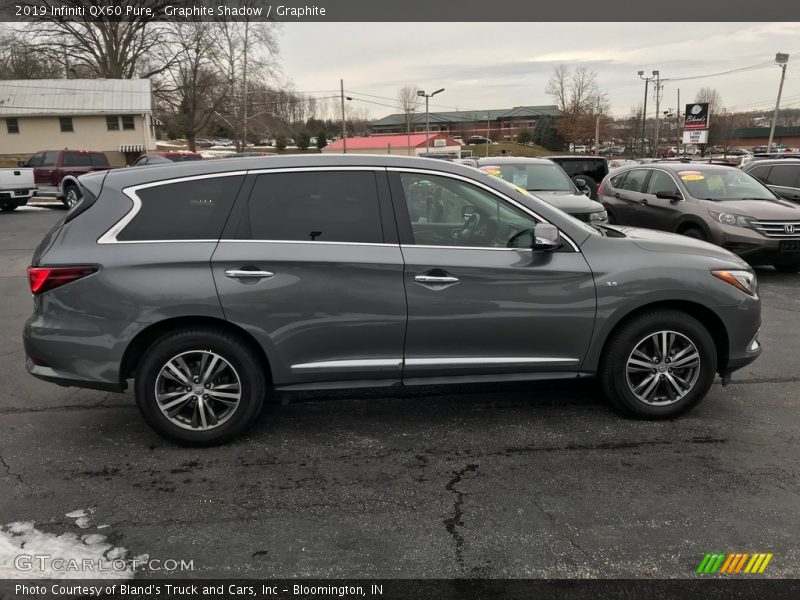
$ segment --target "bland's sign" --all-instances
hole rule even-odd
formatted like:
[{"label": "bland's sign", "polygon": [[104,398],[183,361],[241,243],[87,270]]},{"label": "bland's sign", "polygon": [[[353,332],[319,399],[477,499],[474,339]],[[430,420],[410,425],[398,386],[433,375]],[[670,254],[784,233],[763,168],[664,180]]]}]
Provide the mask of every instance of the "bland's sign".
[{"label": "bland's sign", "polygon": [[693,103],[686,105],[684,128],[684,130],[693,130],[708,129],[709,125],[709,103]]},{"label": "bland's sign", "polygon": [[699,130],[695,131],[683,131],[683,144],[706,144],[708,141],[708,130]]}]

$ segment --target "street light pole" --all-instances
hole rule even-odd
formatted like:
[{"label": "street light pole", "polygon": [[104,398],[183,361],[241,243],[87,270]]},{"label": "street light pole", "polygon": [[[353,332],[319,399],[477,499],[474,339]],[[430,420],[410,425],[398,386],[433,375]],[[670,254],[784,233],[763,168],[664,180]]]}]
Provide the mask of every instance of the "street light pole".
[{"label": "street light pole", "polygon": [[644,102],[642,117],[641,140],[641,156],[644,157],[645,153],[646,118],[647,106],[648,87],[649,83],[652,79],[652,77],[643,77],[645,71],[638,71],[639,78],[645,81]]},{"label": "street light pole", "polygon": [[343,152],[345,155],[347,152],[347,141],[346,125],[345,104],[345,100],[343,88],[343,79],[340,79],[341,108],[342,116],[342,130]]},{"label": "street light pole", "polygon": [[789,57],[789,55],[784,53],[776,53],[775,62],[781,67],[782,72],[777,99],[774,113],[771,125],[769,138],[767,148],[767,152],[772,152],[772,146],[776,124],[778,117],[779,109],[785,77],[786,69]]},{"label": "street light pole", "polygon": [[658,158],[659,133],[660,117],[659,110],[660,112],[660,94],[661,90],[660,73],[658,70],[653,70],[653,75],[656,79],[655,85],[656,101],[656,110],[655,114],[656,118],[655,129],[655,144],[653,152],[653,158]]},{"label": "street light pole", "polygon": [[444,87],[440,89],[435,91],[428,95],[424,90],[418,90],[416,96],[425,97],[426,103],[426,154],[429,153],[430,144],[429,111],[429,98],[430,98],[444,91]]}]

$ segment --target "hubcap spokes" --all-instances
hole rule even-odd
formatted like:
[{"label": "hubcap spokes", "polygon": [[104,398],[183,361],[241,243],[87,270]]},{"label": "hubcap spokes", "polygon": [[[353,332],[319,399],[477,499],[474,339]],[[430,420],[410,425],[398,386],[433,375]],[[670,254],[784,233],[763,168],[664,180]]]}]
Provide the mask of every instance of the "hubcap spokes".
[{"label": "hubcap spokes", "polygon": [[700,371],[700,354],[693,342],[683,334],[673,331],[660,331],[650,335],[639,342],[629,356],[626,366],[626,377],[629,388],[636,398],[647,404],[656,405],[665,405],[673,403],[681,399],[693,389],[698,379]]},{"label": "hubcap spokes", "polygon": [[166,418],[176,425],[185,429],[202,431],[218,427],[231,418],[240,403],[241,397],[241,382],[237,372],[230,363],[221,356],[208,350],[197,350],[182,353],[173,357],[164,364],[157,377],[155,385],[156,400],[159,408]]}]

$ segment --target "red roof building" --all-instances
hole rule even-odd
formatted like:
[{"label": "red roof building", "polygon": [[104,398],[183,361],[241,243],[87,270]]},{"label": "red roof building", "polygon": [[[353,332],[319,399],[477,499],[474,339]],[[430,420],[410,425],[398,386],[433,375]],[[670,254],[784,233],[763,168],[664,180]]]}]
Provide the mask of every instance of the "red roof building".
[{"label": "red roof building", "polygon": [[[430,133],[430,142],[426,146],[426,133],[413,133],[409,134],[382,134],[365,137],[347,137],[346,144],[348,153],[388,154],[399,155],[417,155],[427,153],[453,153],[460,157],[461,145],[455,140],[442,133]],[[340,139],[323,148],[322,153],[342,153],[344,149],[344,142]]]}]

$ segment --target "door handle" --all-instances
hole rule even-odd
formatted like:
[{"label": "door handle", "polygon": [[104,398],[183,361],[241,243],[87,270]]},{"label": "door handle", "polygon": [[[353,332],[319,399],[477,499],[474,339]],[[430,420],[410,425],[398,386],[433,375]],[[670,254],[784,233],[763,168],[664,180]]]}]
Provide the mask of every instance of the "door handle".
[{"label": "door handle", "polygon": [[641,199],[640,202],[643,205],[648,205],[649,203],[647,199]]},{"label": "door handle", "polygon": [[460,282],[459,281],[458,277],[448,276],[417,275],[416,274],[415,281],[419,283],[437,284],[454,283]]},{"label": "door handle", "polygon": [[239,269],[230,269],[225,271],[225,276],[227,277],[236,279],[241,278],[253,278],[260,279],[273,277],[274,273],[267,271]]}]

